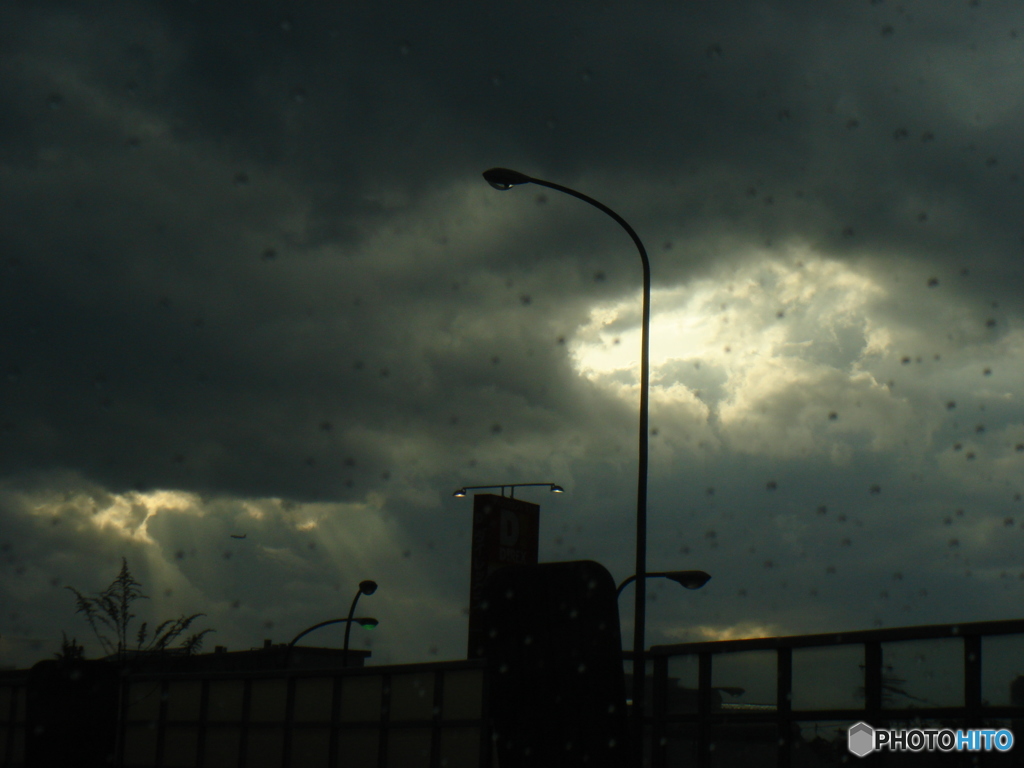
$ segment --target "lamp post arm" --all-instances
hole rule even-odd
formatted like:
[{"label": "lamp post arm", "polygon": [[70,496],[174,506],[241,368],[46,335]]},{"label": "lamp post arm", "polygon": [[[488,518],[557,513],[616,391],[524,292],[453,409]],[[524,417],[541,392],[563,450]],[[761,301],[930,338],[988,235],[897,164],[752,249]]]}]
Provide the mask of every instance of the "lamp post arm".
[{"label": "lamp post arm", "polygon": [[649,260],[644,245],[635,231],[627,221],[612,209],[594,198],[570,188],[556,183],[531,177],[530,182],[556,190],[580,199],[597,208],[615,220],[629,235],[638,249],[643,263],[645,286],[649,286],[650,276]]},{"label": "lamp post arm", "polygon": [[325,621],[312,626],[303,631],[290,642],[288,646],[290,648],[296,644],[298,640],[315,630],[332,624],[347,622],[349,627],[354,620],[351,616],[347,618],[342,618]]},{"label": "lamp post arm", "polygon": [[636,580],[636,575],[634,574],[623,581],[619,586],[616,595],[617,599],[621,595],[625,588],[627,586],[631,583]]}]

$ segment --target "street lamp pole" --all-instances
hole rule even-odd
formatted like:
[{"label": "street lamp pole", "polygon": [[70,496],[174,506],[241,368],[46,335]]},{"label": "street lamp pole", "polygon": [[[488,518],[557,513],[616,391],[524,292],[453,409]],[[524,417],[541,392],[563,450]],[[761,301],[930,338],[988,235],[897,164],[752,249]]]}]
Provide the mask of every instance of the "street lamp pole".
[{"label": "street lamp pole", "polygon": [[350,632],[355,608],[359,598],[363,594],[372,595],[377,589],[377,583],[371,580],[364,580],[359,583],[359,587],[351,605],[346,624],[343,651],[343,659],[342,663],[343,667],[347,667],[347,661],[349,645]]},{"label": "street lamp pole", "polygon": [[[516,171],[500,168],[493,168],[483,173],[484,178],[494,188],[504,191],[520,184],[533,183],[571,195],[597,208],[615,220],[629,235],[638,249],[643,267],[643,289],[641,355],[639,445],[637,493],[635,573],[646,574],[647,514],[649,352],[650,302],[651,283],[649,259],[640,238],[629,224],[617,213],[602,203],[573,189],[554,183],[531,177]],[[632,693],[633,707],[632,716],[635,756],[637,768],[642,764],[643,746],[643,711],[645,672],[644,648],[645,640],[646,579],[638,579],[636,585],[634,623]]]}]

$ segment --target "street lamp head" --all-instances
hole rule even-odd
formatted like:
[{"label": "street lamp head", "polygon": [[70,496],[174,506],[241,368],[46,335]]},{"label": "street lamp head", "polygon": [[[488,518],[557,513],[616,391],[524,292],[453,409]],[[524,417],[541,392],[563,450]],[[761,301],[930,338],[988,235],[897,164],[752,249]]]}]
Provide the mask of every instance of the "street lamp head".
[{"label": "street lamp head", "polygon": [[529,183],[532,181],[531,177],[513,170],[501,168],[492,168],[483,173],[484,178],[492,187],[501,191],[505,191],[517,185]]},{"label": "street lamp head", "polygon": [[376,591],[378,586],[377,583],[371,580],[365,580],[360,582],[359,587],[359,591],[364,594],[368,595],[372,595]]},{"label": "street lamp head", "polygon": [[563,493],[565,492],[564,488],[558,485],[553,484],[549,490],[553,493]]},{"label": "street lamp head", "polygon": [[665,574],[665,578],[675,581],[680,584],[685,588],[693,590],[703,587],[711,577],[707,573],[697,570],[692,570],[688,571],[678,571]]},{"label": "street lamp head", "polygon": [[453,493],[453,497],[460,498],[464,498],[467,494],[466,488],[460,488]]},{"label": "street lamp head", "polygon": [[357,620],[361,627],[365,629],[372,629],[378,626],[379,623],[377,619],[370,617],[366,617]]}]

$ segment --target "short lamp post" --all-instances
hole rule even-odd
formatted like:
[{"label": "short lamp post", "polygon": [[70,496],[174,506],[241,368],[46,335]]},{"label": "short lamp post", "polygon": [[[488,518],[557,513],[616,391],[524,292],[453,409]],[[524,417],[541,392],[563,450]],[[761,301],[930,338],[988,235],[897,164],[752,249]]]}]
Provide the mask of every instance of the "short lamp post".
[{"label": "short lamp post", "polygon": [[346,623],[342,661],[342,666],[347,667],[351,623],[357,623],[365,629],[375,628],[379,623],[376,618],[368,617],[354,618],[355,607],[361,594],[372,595],[377,589],[377,583],[371,580],[363,580],[360,584],[352,603],[347,617],[329,620],[316,624],[299,633],[288,645],[289,650],[296,645],[298,640],[316,629],[333,624]]}]

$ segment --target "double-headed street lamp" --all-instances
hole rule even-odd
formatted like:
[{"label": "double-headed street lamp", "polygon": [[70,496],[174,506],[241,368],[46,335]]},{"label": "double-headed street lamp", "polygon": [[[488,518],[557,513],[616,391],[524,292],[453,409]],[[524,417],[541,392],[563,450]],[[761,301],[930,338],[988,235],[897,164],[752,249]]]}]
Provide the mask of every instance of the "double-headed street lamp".
[{"label": "double-headed street lamp", "polygon": [[[521,184],[533,183],[571,195],[597,208],[611,217],[625,229],[638,249],[642,261],[643,273],[639,445],[636,524],[636,553],[635,574],[646,574],[646,515],[647,509],[649,353],[650,300],[651,284],[649,260],[645,248],[635,231],[622,217],[602,203],[573,189],[558,184],[535,178],[516,171],[502,168],[492,168],[482,175],[493,188],[504,191]],[[638,579],[636,586],[633,653],[633,702],[644,701],[644,671],[646,579]],[[633,732],[635,736],[635,756],[638,767],[642,758],[643,716],[642,707],[636,706],[633,711]]]},{"label": "double-headed street lamp", "polygon": [[562,486],[552,483],[518,483],[516,484],[465,486],[458,489],[452,495],[457,498],[464,498],[467,494],[467,490],[473,490],[499,488],[501,489],[501,495],[504,496],[505,488],[510,488],[510,498],[514,498],[514,492],[516,487],[526,487],[535,486],[548,487],[550,492],[560,494],[565,492]]},{"label": "double-headed street lamp", "polygon": [[337,623],[346,623],[343,649],[342,666],[347,668],[347,663],[351,625],[356,622],[366,629],[372,629],[378,625],[378,620],[371,617],[354,618],[354,611],[359,598],[363,594],[371,595],[377,590],[378,584],[371,580],[365,580],[360,582],[357,592],[353,600],[347,617],[324,621],[310,627],[298,634],[288,645],[289,649],[293,647],[300,638],[321,627]]}]

